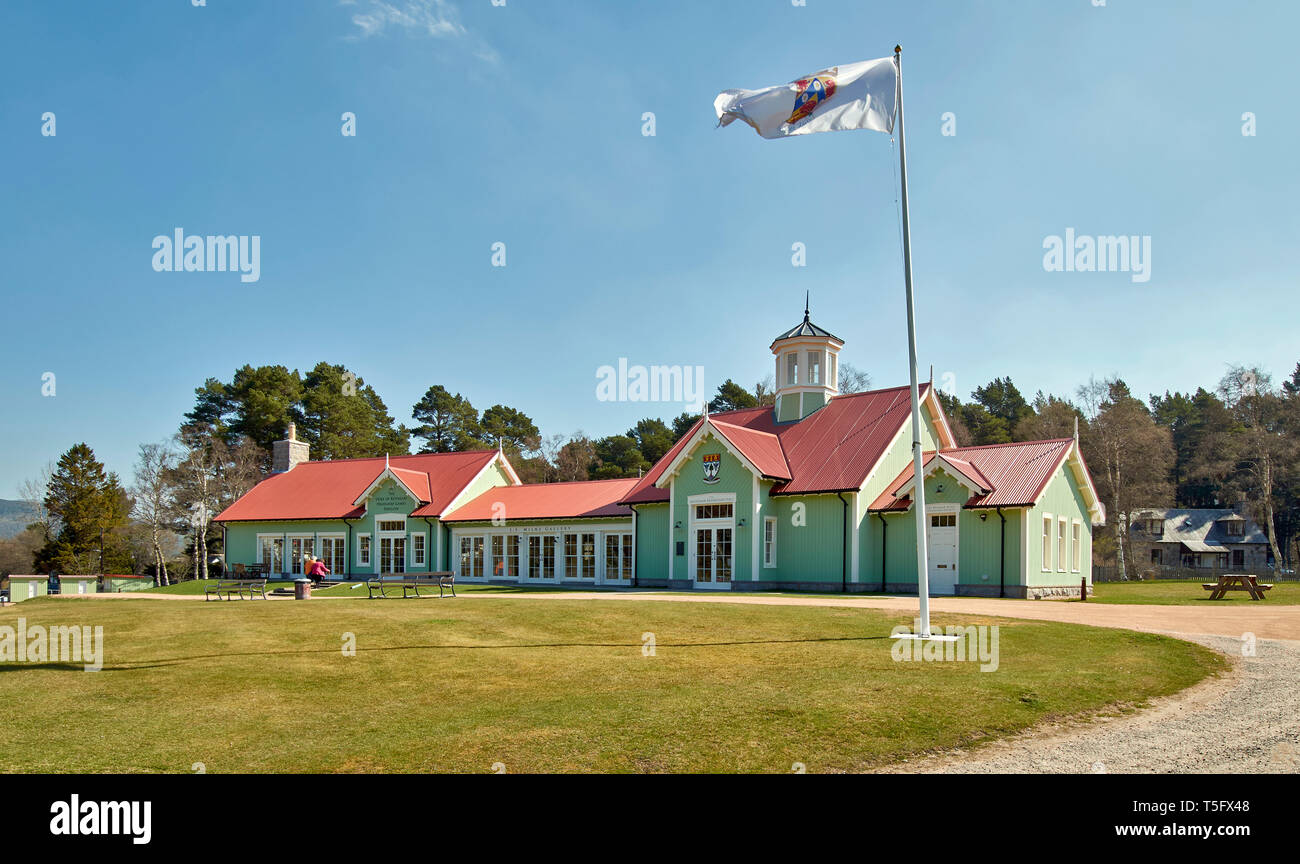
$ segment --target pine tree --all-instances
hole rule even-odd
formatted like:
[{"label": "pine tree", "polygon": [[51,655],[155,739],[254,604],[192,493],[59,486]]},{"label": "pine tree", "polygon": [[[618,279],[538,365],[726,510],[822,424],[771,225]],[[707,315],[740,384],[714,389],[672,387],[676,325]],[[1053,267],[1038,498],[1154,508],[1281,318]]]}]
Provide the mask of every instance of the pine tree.
[{"label": "pine tree", "polygon": [[36,554],[34,564],[38,570],[75,574],[85,574],[130,571],[134,570],[126,538],[131,501],[115,474],[108,472],[87,444],[79,443],[64,453],[58,461],[47,488],[44,504],[50,515],[62,527]]}]

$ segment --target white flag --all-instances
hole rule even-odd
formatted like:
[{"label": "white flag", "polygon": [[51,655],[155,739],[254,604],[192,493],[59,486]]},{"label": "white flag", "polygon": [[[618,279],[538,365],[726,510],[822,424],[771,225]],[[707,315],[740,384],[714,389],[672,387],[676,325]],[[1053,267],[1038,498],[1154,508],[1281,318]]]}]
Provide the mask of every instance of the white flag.
[{"label": "white flag", "polygon": [[739,119],[747,123],[763,137],[771,139],[818,132],[865,129],[892,133],[896,111],[898,84],[897,68],[890,57],[828,68],[788,84],[756,90],[735,89],[723,91],[715,100],[714,107],[721,127]]}]

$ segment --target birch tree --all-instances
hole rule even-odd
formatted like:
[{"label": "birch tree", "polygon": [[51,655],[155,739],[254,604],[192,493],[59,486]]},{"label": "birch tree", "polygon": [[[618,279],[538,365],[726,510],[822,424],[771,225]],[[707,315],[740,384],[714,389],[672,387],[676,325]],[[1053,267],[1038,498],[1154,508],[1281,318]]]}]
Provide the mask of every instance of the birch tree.
[{"label": "birch tree", "polygon": [[1101,381],[1093,379],[1078,389],[1079,406],[1087,422],[1081,427],[1080,444],[1101,496],[1111,515],[1119,579],[1126,580],[1128,559],[1127,516],[1135,508],[1168,506],[1172,493],[1169,477],[1173,453],[1169,431],[1155,423],[1144,404],[1132,396],[1126,384],[1117,377]]},{"label": "birch tree", "polygon": [[1236,421],[1225,455],[1231,471],[1225,483],[1225,490],[1254,500],[1256,515],[1264,526],[1275,561],[1279,567],[1284,559],[1278,544],[1275,493],[1281,475],[1293,467],[1297,452],[1295,442],[1286,433],[1283,400],[1273,388],[1271,377],[1260,369],[1235,366],[1220,381],[1218,393]]},{"label": "birch tree", "polygon": [[176,508],[174,497],[173,476],[176,465],[177,455],[170,443],[149,443],[140,445],[139,456],[135,469],[133,492],[134,496],[134,516],[144,525],[150,539],[150,546],[159,585],[170,585],[162,542],[164,534],[168,531]]}]

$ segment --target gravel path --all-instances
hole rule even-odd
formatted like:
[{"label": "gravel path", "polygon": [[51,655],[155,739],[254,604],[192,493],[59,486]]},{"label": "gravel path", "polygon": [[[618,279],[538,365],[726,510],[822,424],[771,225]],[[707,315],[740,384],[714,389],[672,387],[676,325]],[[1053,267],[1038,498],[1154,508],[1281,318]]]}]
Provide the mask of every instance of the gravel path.
[{"label": "gravel path", "polygon": [[1182,636],[1233,657],[1233,672],[1158,701],[1139,714],[1064,725],[1041,725],[1018,736],[970,751],[957,750],[888,767],[886,773],[1300,773],[1300,641],[1262,640],[1257,643],[1255,657],[1243,657],[1241,640],[1215,636]]}]

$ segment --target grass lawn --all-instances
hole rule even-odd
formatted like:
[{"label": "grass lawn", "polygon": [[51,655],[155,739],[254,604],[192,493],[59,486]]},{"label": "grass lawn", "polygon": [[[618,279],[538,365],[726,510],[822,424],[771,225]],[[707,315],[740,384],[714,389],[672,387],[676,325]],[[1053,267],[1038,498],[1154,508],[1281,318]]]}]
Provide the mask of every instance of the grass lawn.
[{"label": "grass lawn", "polygon": [[[1013,733],[1049,717],[1128,709],[1153,696],[1175,692],[1223,668],[1223,659],[1205,648],[1155,635],[1053,623],[936,615],[936,623],[999,623],[1000,669],[983,674],[975,662],[893,662],[889,630],[910,617],[880,610],[577,600],[515,600],[480,597],[391,603],[292,602],[188,603],[38,599],[0,610],[0,623],[103,625],[104,671],[84,672],[79,665],[0,663],[0,722],[6,730],[0,772],[187,772],[199,761],[211,772],[489,772],[499,762],[509,771],[788,772],[796,761],[813,771],[861,770],[934,748],[968,745]],[[355,633],[357,656],[342,656],[343,634]],[[645,633],[655,635],[657,656],[642,656]]]},{"label": "grass lawn", "polygon": [[[1113,604],[1164,605],[1238,605],[1255,603],[1245,591],[1231,591],[1221,600],[1212,601],[1208,599],[1211,592],[1201,587],[1203,582],[1216,581],[1210,579],[1200,580],[1163,580],[1155,581],[1094,583],[1094,596],[1088,601]],[[1271,582],[1275,586],[1265,594],[1264,605],[1289,605],[1300,604],[1300,582]],[[1258,580],[1264,584],[1271,584],[1269,579],[1262,577]]]}]

